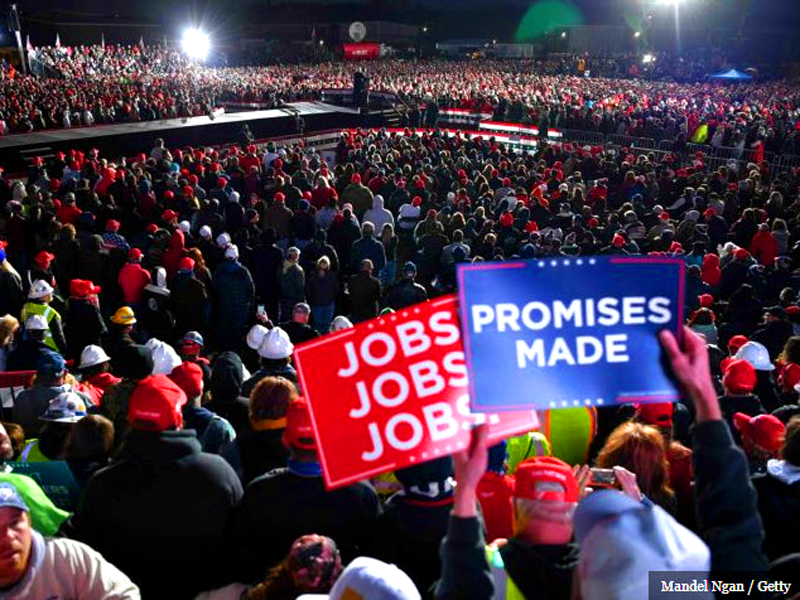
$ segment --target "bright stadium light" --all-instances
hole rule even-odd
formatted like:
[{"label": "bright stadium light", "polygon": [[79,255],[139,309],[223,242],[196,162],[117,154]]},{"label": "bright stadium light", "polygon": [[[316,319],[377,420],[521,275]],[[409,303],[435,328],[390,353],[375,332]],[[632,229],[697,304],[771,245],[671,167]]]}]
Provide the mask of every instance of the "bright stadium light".
[{"label": "bright stadium light", "polygon": [[208,56],[210,49],[210,39],[208,34],[196,28],[190,28],[184,31],[181,44],[183,51],[192,59],[200,61],[204,61]]}]

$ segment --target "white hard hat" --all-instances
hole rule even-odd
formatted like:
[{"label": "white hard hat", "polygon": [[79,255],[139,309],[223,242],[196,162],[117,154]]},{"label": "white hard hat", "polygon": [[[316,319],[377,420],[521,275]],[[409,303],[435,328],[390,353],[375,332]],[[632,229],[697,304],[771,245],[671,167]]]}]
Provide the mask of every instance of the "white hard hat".
[{"label": "white hard hat", "polygon": [[229,244],[231,243],[231,236],[227,233],[223,233],[216,237],[216,241],[217,245],[221,248],[225,248]]},{"label": "white hard hat", "polygon": [[212,232],[211,228],[207,225],[205,225],[200,228],[199,233],[201,237],[209,241],[212,237]]},{"label": "white hard hat", "polygon": [[339,315],[334,318],[329,328],[330,332],[335,332],[354,327],[353,323],[346,317]]},{"label": "white hard hat", "polygon": [[184,220],[178,223],[178,227],[182,232],[186,234],[190,232],[191,226],[189,222]]},{"label": "white hard hat", "polygon": [[80,362],[79,369],[85,369],[91,367],[110,361],[110,358],[102,347],[95,345],[88,345],[83,350],[80,356]]},{"label": "white hard hat", "polygon": [[172,372],[174,368],[181,364],[182,360],[175,350],[168,344],[155,338],[151,338],[145,345],[150,350],[154,365],[153,370],[153,374],[161,374],[168,375]]},{"label": "white hard hat", "polygon": [[254,350],[258,350],[264,337],[268,331],[266,327],[256,323],[248,332],[246,338],[246,342],[249,347]]},{"label": "white hard hat", "polygon": [[47,296],[53,293],[54,290],[53,287],[43,280],[36,280],[32,285],[29,291],[28,296],[29,299],[39,299]]},{"label": "white hard hat", "polygon": [[768,351],[765,346],[757,342],[749,341],[740,347],[735,356],[736,359],[743,359],[752,365],[756,370],[765,371],[773,371],[775,368],[770,359]]},{"label": "white hard hat", "polygon": [[27,317],[24,325],[26,330],[49,330],[49,325],[45,317],[41,315],[35,314]]},{"label": "white hard hat", "polygon": [[275,327],[266,333],[259,347],[258,352],[259,356],[268,359],[278,360],[290,357],[293,352],[294,347],[287,333],[281,327]]},{"label": "white hard hat", "polygon": [[233,191],[229,194],[228,198],[229,202],[236,204],[238,204],[240,200],[240,196],[239,192],[235,191]]},{"label": "white hard hat", "polygon": [[226,259],[231,260],[238,260],[239,254],[238,247],[234,244],[229,244],[225,250],[224,255]]}]

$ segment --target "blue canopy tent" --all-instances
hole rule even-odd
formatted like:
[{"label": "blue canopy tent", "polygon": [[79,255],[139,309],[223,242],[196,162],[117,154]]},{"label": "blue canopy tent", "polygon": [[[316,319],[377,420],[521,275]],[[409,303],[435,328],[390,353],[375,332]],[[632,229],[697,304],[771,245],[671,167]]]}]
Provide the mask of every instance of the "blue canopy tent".
[{"label": "blue canopy tent", "polygon": [[731,81],[747,81],[752,80],[752,76],[744,72],[739,71],[735,69],[730,69],[730,70],[711,75],[708,77],[712,79]]}]

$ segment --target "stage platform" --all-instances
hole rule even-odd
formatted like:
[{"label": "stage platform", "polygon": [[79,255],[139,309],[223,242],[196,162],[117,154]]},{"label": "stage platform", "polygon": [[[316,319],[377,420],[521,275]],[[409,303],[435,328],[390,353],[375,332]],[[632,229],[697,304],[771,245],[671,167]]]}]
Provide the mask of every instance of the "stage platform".
[{"label": "stage platform", "polygon": [[46,156],[71,148],[83,150],[98,148],[104,156],[132,155],[151,150],[155,138],[164,138],[167,147],[211,145],[241,141],[241,129],[246,123],[255,139],[298,134],[298,118],[302,120],[303,128],[306,133],[334,128],[359,126],[364,123],[359,111],[320,102],[296,102],[277,109],[217,114],[213,117],[207,116],[67,129],[58,129],[0,137],[0,163],[7,172],[22,172],[34,156]]}]

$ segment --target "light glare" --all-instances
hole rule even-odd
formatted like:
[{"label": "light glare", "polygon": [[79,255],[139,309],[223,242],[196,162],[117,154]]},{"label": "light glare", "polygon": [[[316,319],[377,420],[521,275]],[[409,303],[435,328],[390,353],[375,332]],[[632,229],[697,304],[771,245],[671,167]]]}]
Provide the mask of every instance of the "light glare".
[{"label": "light glare", "polygon": [[196,28],[189,28],[184,32],[181,44],[183,51],[191,58],[200,61],[204,61],[208,56],[210,49],[210,40],[208,34]]}]

